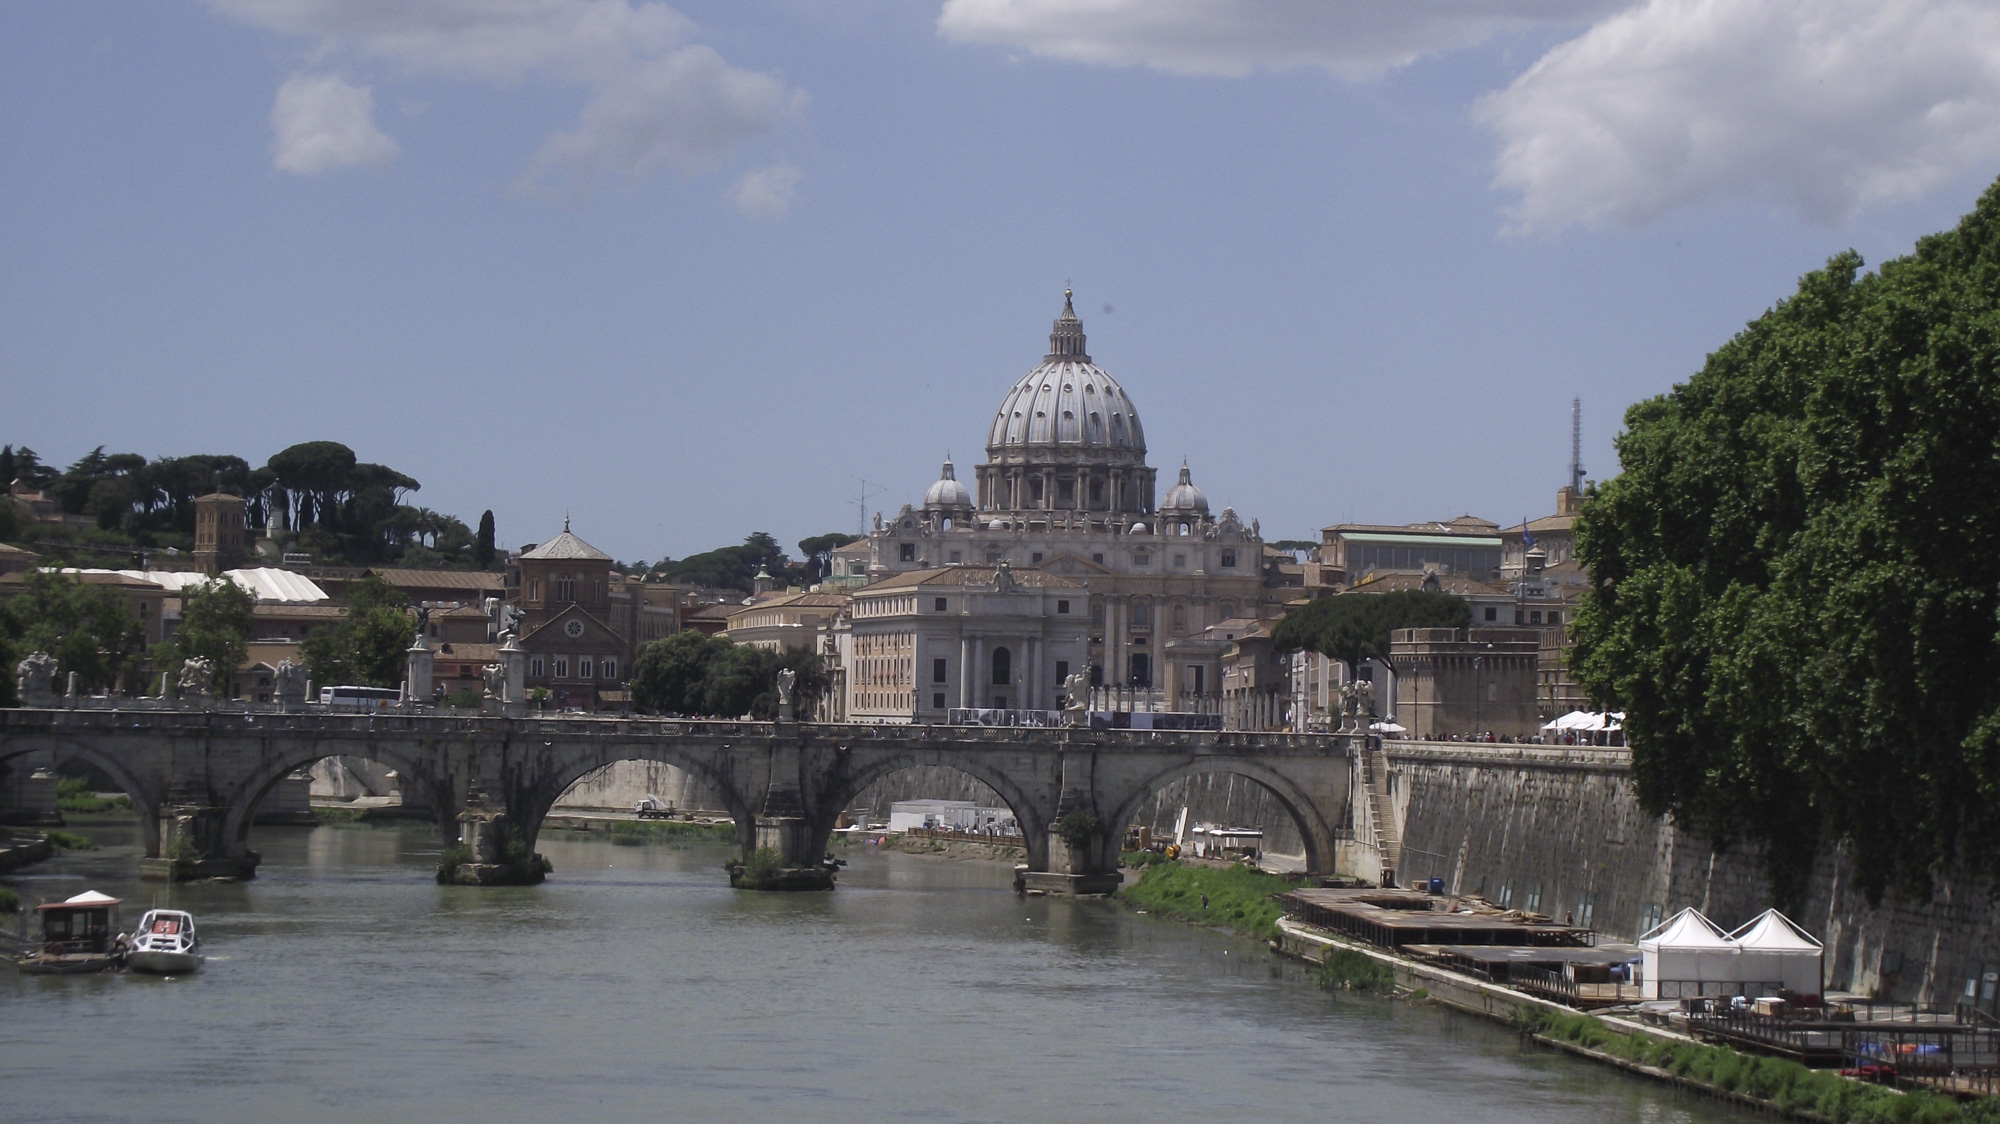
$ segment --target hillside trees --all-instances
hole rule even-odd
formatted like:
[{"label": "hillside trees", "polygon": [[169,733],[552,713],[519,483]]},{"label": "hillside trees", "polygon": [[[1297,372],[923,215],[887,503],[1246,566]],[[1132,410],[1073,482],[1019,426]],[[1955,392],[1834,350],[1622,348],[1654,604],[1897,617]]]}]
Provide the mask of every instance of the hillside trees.
[{"label": "hillside trees", "polygon": [[787,574],[788,563],[781,546],[766,531],[749,534],[742,544],[709,551],[674,562],[662,561],[657,568],[667,581],[704,587],[737,589],[746,592],[752,591],[754,576],[762,569],[777,578]]},{"label": "hillside trees", "polygon": [[1629,409],[1618,448],[1623,472],[1586,499],[1578,525],[1578,553],[1595,582],[1576,618],[1574,672],[1592,696],[1623,711],[1642,803],[1721,844],[1757,844],[1781,898],[1794,901],[1820,847],[1847,842],[1860,885],[1873,895],[1892,883],[1920,890],[1937,871],[1957,867],[2000,878],[2000,184],[1954,230],[1929,237],[1867,278],[1856,254],[1840,254],[1722,348],[1684,385]]}]

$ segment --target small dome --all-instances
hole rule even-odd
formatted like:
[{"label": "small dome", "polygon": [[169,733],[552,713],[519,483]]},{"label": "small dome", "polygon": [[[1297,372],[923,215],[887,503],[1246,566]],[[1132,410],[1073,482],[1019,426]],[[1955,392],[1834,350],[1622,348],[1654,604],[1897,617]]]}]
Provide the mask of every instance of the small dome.
[{"label": "small dome", "polygon": [[966,487],[956,480],[954,465],[948,456],[943,464],[940,479],[931,486],[926,493],[924,503],[925,508],[964,508],[972,506],[972,499]]},{"label": "small dome", "polygon": [[1205,515],[1209,512],[1209,504],[1203,492],[1191,483],[1190,471],[1185,461],[1180,469],[1177,482],[1166,494],[1160,506],[1161,514],[1176,513],[1193,513]]}]

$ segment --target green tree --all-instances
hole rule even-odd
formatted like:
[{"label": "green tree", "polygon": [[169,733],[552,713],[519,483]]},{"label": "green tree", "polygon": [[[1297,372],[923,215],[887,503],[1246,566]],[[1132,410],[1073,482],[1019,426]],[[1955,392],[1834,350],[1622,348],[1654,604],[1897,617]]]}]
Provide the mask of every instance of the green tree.
[{"label": "green tree", "polygon": [[184,594],[181,623],[170,643],[163,646],[155,666],[172,671],[188,658],[208,658],[215,667],[213,688],[219,696],[227,696],[233,672],[246,661],[246,645],[253,623],[254,598],[248,591],[225,579],[215,579]]},{"label": "green tree", "polygon": [[829,533],[803,539],[798,543],[803,559],[803,584],[810,585],[824,580],[831,571],[831,554],[833,550],[850,544],[860,539],[858,535],[835,533]]},{"label": "green tree", "polygon": [[481,570],[490,568],[496,556],[495,531],[495,522],[493,513],[490,509],[484,511],[479,520],[474,550],[474,561]]},{"label": "green tree", "polygon": [[715,653],[731,644],[725,638],[707,636],[691,629],[642,645],[635,658],[629,683],[635,705],[644,710],[659,714],[689,715],[704,712],[703,681],[707,666]]},{"label": "green tree", "polygon": [[59,690],[66,688],[68,674],[76,673],[80,690],[91,692],[114,689],[120,676],[136,674],[145,643],[143,625],[122,594],[109,587],[90,584],[61,574],[44,571],[31,574],[22,593],[8,605],[16,638],[13,646],[20,652],[43,651],[56,658]]},{"label": "green tree", "polygon": [[406,672],[406,652],[415,635],[415,625],[407,610],[407,600],[399,591],[374,575],[350,584],[344,596],[347,613],[337,624],[323,627],[304,638],[299,649],[316,686],[351,685],[395,687],[402,683]]},{"label": "green tree", "polygon": [[1594,583],[1576,618],[1575,674],[1593,697],[1624,710],[1641,802],[1724,846],[1746,841],[1759,847],[1781,901],[1796,901],[1818,850],[1834,840],[1849,843],[1859,885],[1873,896],[1892,883],[1919,890],[1947,868],[2000,877],[2000,485],[2000,184],[1954,230],[1922,239],[1914,252],[1862,278],[1857,254],[1841,254],[1715,353],[1685,385],[1631,408],[1618,444],[1622,473],[1587,498],[1578,523],[1578,552]]},{"label": "green tree", "polygon": [[1345,662],[1351,668],[1370,658],[1387,658],[1392,631],[1413,628],[1466,628],[1472,623],[1469,603],[1455,595],[1424,590],[1403,590],[1382,594],[1350,593],[1319,598],[1286,614],[1273,631],[1273,643],[1281,652],[1308,649]]},{"label": "green tree", "polygon": [[772,536],[762,531],[748,535],[742,545],[721,548],[695,555],[677,562],[661,562],[662,574],[668,581],[706,587],[735,589],[748,592],[752,589],[755,575],[762,569],[775,577],[787,573],[788,565],[782,549]]}]

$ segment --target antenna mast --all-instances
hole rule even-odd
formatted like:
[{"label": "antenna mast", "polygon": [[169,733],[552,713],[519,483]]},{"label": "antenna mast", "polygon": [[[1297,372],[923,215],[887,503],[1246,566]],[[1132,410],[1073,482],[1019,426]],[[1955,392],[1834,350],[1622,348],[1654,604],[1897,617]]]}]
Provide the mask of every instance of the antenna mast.
[{"label": "antenna mast", "polygon": [[864,537],[867,533],[867,506],[869,499],[885,494],[886,488],[858,476],[849,475],[860,484],[856,501],[857,511],[856,534]]},{"label": "antenna mast", "polygon": [[1581,495],[1583,488],[1585,471],[1580,458],[1581,439],[1580,434],[1580,396],[1572,400],[1572,454],[1569,467],[1570,485],[1576,494]]}]

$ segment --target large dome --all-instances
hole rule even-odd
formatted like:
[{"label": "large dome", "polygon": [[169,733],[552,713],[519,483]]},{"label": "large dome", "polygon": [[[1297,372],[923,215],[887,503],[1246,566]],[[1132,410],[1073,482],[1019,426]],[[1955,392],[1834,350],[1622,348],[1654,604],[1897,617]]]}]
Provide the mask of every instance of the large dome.
[{"label": "large dome", "polygon": [[1085,335],[1066,291],[1064,308],[1050,336],[1050,350],[1042,363],[1023,376],[1008,392],[992,423],[988,444],[989,455],[996,457],[1038,446],[1122,452],[1141,462],[1146,450],[1143,431],[1133,403],[1116,381],[1092,362],[1085,349]]}]

